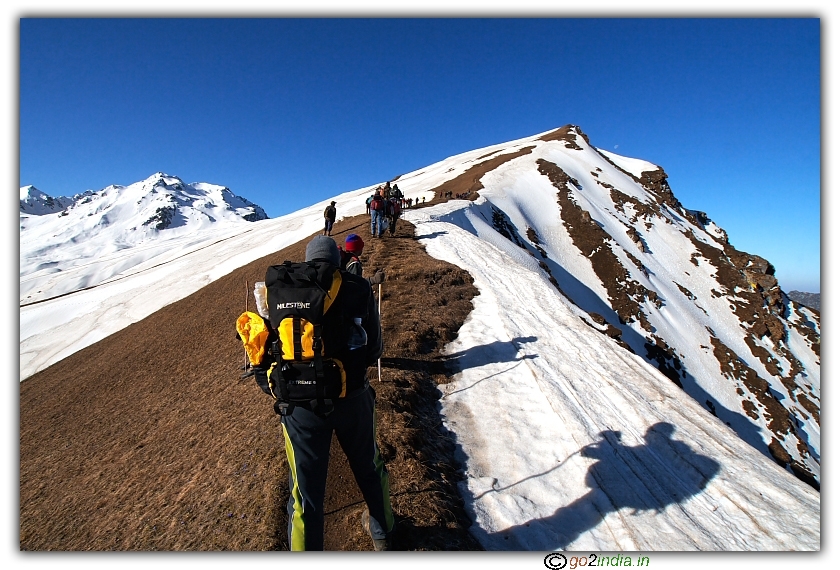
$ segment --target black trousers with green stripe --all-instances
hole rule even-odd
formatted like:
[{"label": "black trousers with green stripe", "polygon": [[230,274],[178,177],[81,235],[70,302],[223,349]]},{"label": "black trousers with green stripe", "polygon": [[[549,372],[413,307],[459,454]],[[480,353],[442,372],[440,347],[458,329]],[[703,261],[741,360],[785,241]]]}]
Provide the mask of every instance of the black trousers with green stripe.
[{"label": "black trousers with green stripe", "polygon": [[290,498],[288,504],[288,524],[289,544],[290,550],[324,550],[324,505],[330,445],[334,431],[346,457],[372,517],[388,532],[395,527],[391,508],[388,473],[376,444],[375,394],[371,387],[356,396],[334,401],[334,411],[326,417],[319,416],[305,407],[295,406],[290,413],[282,417],[287,458],[290,466]]}]

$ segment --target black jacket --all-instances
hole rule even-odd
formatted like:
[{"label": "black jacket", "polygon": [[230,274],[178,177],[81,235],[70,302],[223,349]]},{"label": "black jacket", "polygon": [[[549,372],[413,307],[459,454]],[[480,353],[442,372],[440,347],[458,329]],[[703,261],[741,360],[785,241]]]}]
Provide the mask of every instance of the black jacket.
[{"label": "black jacket", "polygon": [[[324,316],[323,332],[325,356],[338,358],[343,363],[347,379],[347,392],[363,387],[366,380],[367,368],[379,359],[384,349],[379,312],[376,306],[370,284],[367,279],[341,270],[342,283],[335,301]],[[363,326],[367,335],[367,344],[364,349],[350,350],[346,345],[346,327],[350,325],[354,317],[361,317]]]}]

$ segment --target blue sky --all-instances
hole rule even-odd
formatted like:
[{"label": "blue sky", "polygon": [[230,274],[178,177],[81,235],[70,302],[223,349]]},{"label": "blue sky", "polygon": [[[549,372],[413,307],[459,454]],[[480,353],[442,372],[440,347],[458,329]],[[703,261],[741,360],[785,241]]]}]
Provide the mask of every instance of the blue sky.
[{"label": "blue sky", "polygon": [[188,181],[218,183],[263,206],[272,218],[343,192],[389,179],[461,152],[519,138],[571,123],[579,125],[596,147],[662,165],[676,196],[688,208],[702,210],[727,231],[734,247],[770,259],[784,290],[820,291],[821,24],[819,18],[711,19],[526,19],[20,19],[20,186],[32,184],[53,197],[137,181],[160,170]]}]

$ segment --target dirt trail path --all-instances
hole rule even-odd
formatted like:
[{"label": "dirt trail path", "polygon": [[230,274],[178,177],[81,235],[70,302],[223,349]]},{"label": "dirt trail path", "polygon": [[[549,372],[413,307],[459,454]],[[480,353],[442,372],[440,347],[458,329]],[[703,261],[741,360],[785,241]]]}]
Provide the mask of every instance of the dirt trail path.
[{"label": "dirt trail path", "polygon": [[[20,386],[20,549],[25,550],[286,550],[287,467],[278,417],[272,412],[271,399],[260,391],[251,378],[239,379],[244,353],[234,331],[234,321],[244,308],[247,285],[264,279],[266,266],[287,260],[303,260],[306,240],[239,269],[188,297],[27,379]],[[441,429],[436,384],[447,382],[447,373],[439,352],[454,336],[472,307],[470,300],[477,293],[468,274],[425,253],[409,223],[400,220],[395,237],[371,239],[367,215],[338,222],[332,235],[341,246],[347,233],[359,233],[367,244],[362,258],[367,276],[380,267],[388,274],[381,299],[385,340],[381,382],[374,367],[369,371],[377,396],[380,445],[390,473],[397,526],[395,547],[406,550],[468,550],[480,548],[467,531],[468,522],[455,486],[459,477],[451,438]],[[359,525],[363,503],[338,444],[332,449],[326,506],[327,550],[370,550],[370,541]]]}]

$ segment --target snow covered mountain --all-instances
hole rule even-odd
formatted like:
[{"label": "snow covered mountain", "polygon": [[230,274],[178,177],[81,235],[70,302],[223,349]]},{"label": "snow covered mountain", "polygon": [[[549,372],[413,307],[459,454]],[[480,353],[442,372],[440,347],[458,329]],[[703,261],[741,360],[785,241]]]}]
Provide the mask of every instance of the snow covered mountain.
[{"label": "snow covered mountain", "polygon": [[[31,185],[21,188],[20,217],[20,249],[21,303],[30,303],[96,285],[115,274],[160,253],[174,239],[198,240],[208,231],[214,233],[239,230],[244,223],[267,219],[267,215],[261,207],[233,194],[229,188],[205,183],[186,184],[178,178],[159,172],[144,180],[127,186],[110,186],[98,191],[87,191],[72,198],[52,198]],[[62,284],[56,285],[58,273]],[[77,275],[75,279],[68,277],[68,273]]]},{"label": "snow covered mountain", "polygon": [[[819,549],[820,456],[820,312],[792,302],[778,286],[769,261],[734,249],[723,230],[700,211],[685,208],[674,195],[660,166],[597,149],[577,126],[568,127],[454,156],[394,179],[405,195],[431,205],[405,213],[430,254],[470,271],[479,290],[474,310],[450,348],[462,371],[441,397],[444,423],[458,439],[468,477],[461,488],[486,548],[659,549]],[[375,185],[343,194],[280,218],[182,233],[159,248],[157,239],[123,243],[101,254],[85,240],[53,237],[50,254],[31,243],[59,233],[58,213],[50,230],[21,217],[21,380],[247,263],[318,232],[325,204],[335,199],[340,218],[364,213],[364,201]],[[103,224],[137,229],[161,206],[140,213],[144,191]],[[608,521],[557,540],[555,530],[574,526],[569,519]],[[609,472],[592,471],[592,458],[611,465]],[[663,468],[651,460],[667,456],[678,458]],[[51,273],[48,259],[57,259],[62,271]],[[605,485],[618,472],[623,484]],[[93,229],[66,230],[85,237]]]},{"label": "snow covered mountain", "polygon": [[20,209],[21,215],[43,215],[55,213],[62,211],[73,203],[73,199],[64,197],[54,198],[42,192],[34,186],[31,185],[20,188]]}]

